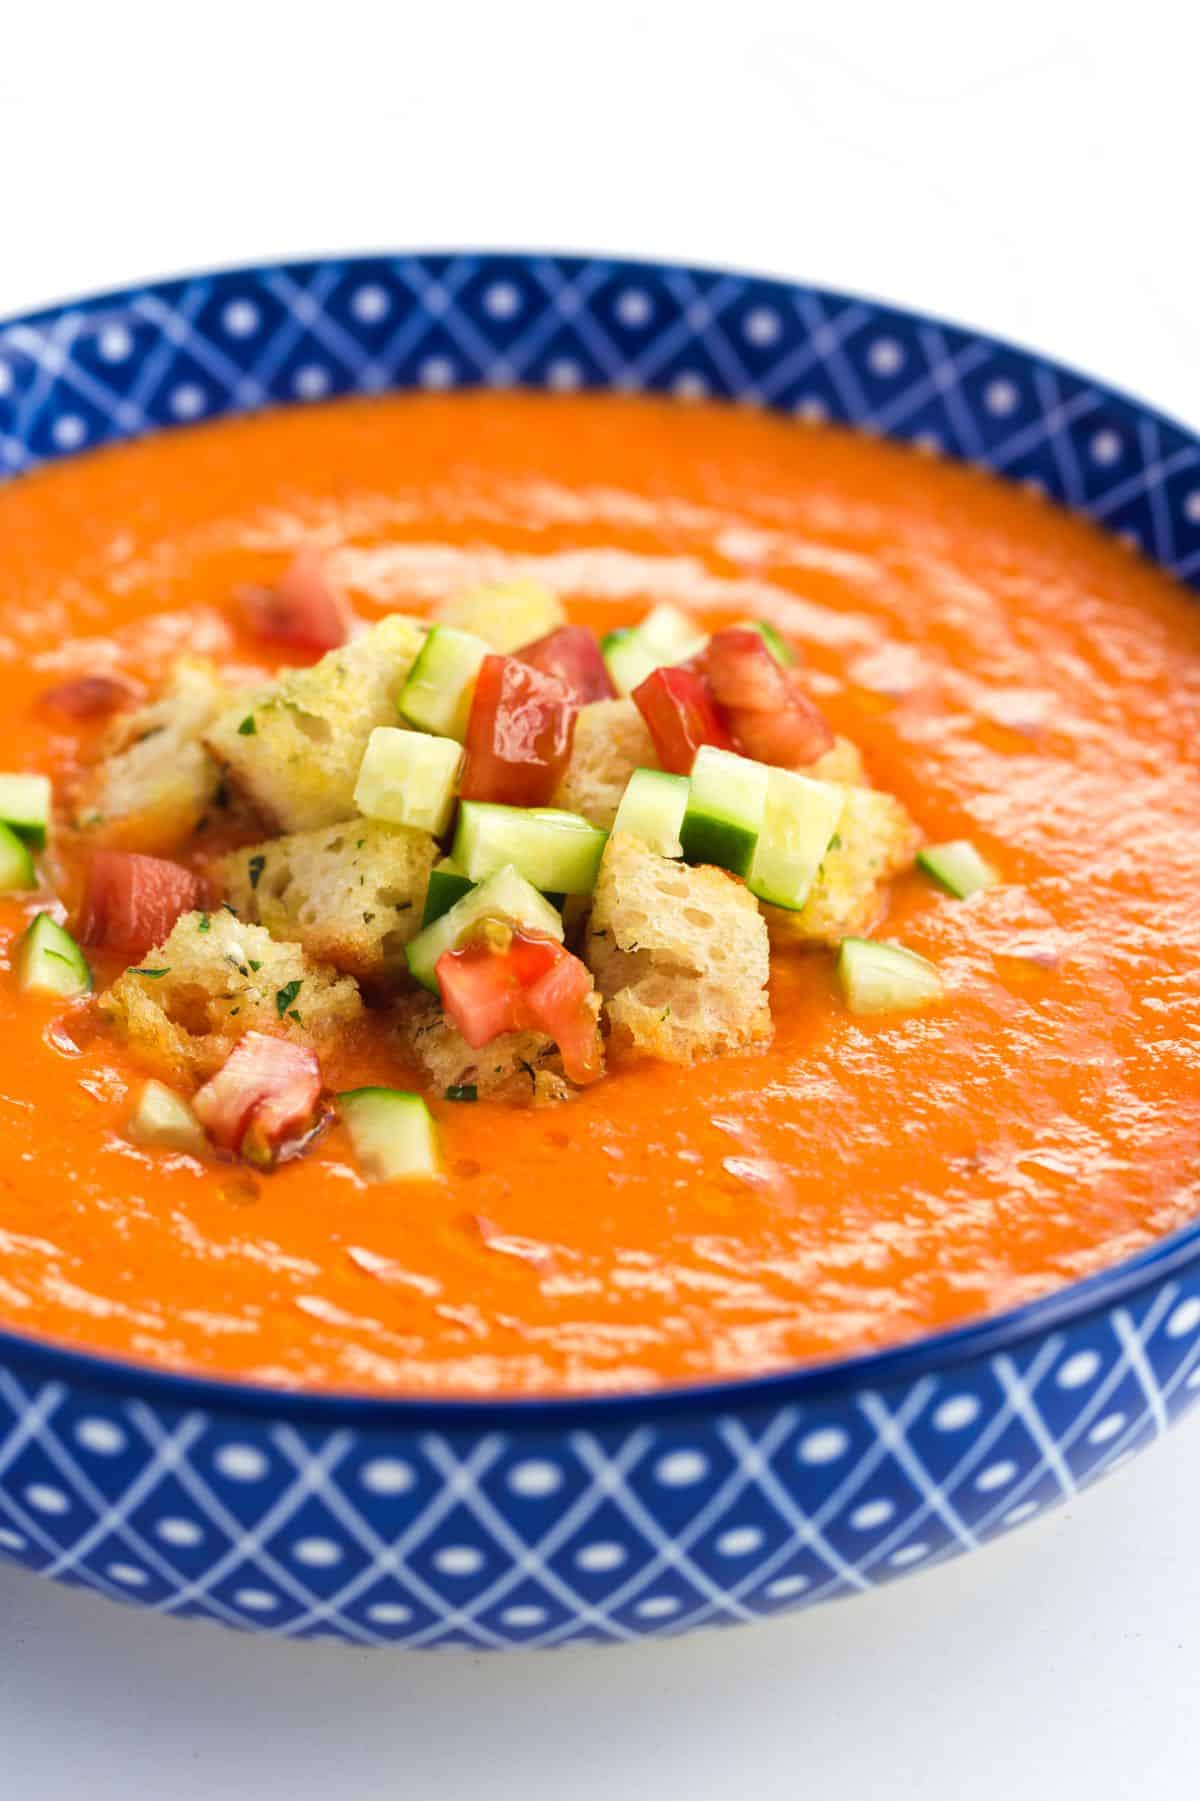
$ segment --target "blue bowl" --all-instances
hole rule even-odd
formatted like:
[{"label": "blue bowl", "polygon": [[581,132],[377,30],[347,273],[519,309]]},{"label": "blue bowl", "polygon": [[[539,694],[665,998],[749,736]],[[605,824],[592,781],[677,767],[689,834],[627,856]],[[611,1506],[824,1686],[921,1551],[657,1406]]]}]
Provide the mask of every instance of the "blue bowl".
[{"label": "blue bowl", "polygon": [[[745,1620],[855,1592],[959,1554],[1056,1505],[1157,1437],[1200,1393],[1200,1222],[1111,1271],[997,1318],[882,1353],[753,1380],[616,1398],[426,1402],[301,1394],[174,1376],[0,1333],[0,1552],[44,1574],[158,1611],[293,1637],[331,1637],[354,1644],[482,1649],[621,1640]],[[491,385],[638,389],[720,397],[838,421],[924,444],[1032,485],[1138,543],[1158,564],[1200,587],[1200,443],[1156,413],[1073,372],[970,331],[859,299],[718,271],[537,255],[445,254],[344,259],[210,274],[65,305],[0,327],[0,458],[14,472],[180,423],[352,393]]]}]

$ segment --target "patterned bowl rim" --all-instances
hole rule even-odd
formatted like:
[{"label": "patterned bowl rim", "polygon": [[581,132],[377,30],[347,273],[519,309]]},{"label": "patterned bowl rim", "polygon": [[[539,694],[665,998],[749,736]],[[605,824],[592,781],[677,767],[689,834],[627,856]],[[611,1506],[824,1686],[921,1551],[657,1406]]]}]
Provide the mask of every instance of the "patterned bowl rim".
[{"label": "patterned bowl rim", "polygon": [[[484,1398],[397,1396],[279,1386],[164,1369],[0,1327],[0,1361],[68,1379],[72,1385],[228,1415],[269,1416],[380,1429],[558,1428],[823,1401],[854,1390],[879,1388],[1018,1348],[1020,1343],[1109,1308],[1170,1277],[1200,1257],[1199,1218],[1113,1266],[1013,1308],[893,1346],[738,1378],[626,1391]],[[906,307],[861,292],[814,287],[784,273],[557,249],[491,249],[445,246],[341,253],[233,264],[156,277],[128,286],[63,298],[38,309],[0,318],[0,332],[43,324],[76,310],[88,312],[127,304],[140,293],[206,280],[256,276],[337,262],[348,267],[393,259],[471,258],[483,266],[550,259],[612,261],[624,270],[720,277],[803,289],[823,303],[864,306],[911,325],[963,331],[1000,353],[1017,357],[1070,381],[1084,382],[1118,411],[1196,442],[1195,430],[1124,390],[1025,345],[924,310]],[[164,424],[151,435],[180,428]]]}]

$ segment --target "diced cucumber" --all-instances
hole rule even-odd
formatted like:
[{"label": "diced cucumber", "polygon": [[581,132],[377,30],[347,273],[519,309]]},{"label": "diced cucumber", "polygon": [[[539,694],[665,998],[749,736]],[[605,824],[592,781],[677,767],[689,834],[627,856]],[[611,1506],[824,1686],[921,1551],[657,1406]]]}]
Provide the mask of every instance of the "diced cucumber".
[{"label": "diced cucumber", "polygon": [[475,885],[448,856],[436,864],[431,872],[422,919],[422,929],[441,917],[465,894]]},{"label": "diced cucumber", "polygon": [[391,823],[422,829],[437,836],[446,830],[453,810],[456,786],[462,762],[461,745],[449,738],[384,726],[373,729],[361,764],[353,799],[362,814]]},{"label": "diced cucumber", "polygon": [[761,636],[775,659],[782,667],[787,668],[794,666],[796,661],[795,654],[781,633],[770,622],[759,620],[745,620],[738,622],[740,628],[755,631]]},{"label": "diced cucumber", "polygon": [[746,882],[758,899],[796,911],[805,905],[841,817],[845,803],[845,790],[839,785],[815,780],[792,771],[773,767],[769,770],[762,827]]},{"label": "diced cucumber", "polygon": [[661,605],[655,607],[638,625],[608,633],[601,641],[601,650],[613,682],[621,694],[629,694],[658,667],[681,662],[698,652],[707,641],[707,636],[688,615],[671,606]]},{"label": "diced cucumber", "polygon": [[951,894],[959,898],[966,898],[979,891],[995,886],[1000,880],[998,873],[980,854],[969,840],[957,840],[926,848],[918,853],[917,862],[920,867]]},{"label": "diced cucumber", "polygon": [[619,695],[629,696],[658,666],[650,651],[642,644],[636,627],[625,627],[605,634],[600,641],[601,652],[610,677]]},{"label": "diced cucumber", "polygon": [[190,1105],[172,1090],[156,1080],[149,1080],[143,1087],[127,1127],[128,1135],[137,1142],[157,1148],[171,1149],[202,1157],[209,1149],[209,1142]]},{"label": "diced cucumber", "polygon": [[608,834],[577,814],[550,808],[524,809],[490,803],[463,801],[451,853],[457,865],[474,881],[481,881],[509,864],[543,893],[586,894],[593,891]]},{"label": "diced cucumber", "polygon": [[46,844],[52,809],[52,786],[48,777],[35,774],[0,774],[0,820],[35,849],[42,849]]},{"label": "diced cucumber", "polygon": [[685,776],[645,769],[636,769],[628,781],[614,820],[613,833],[628,833],[639,839],[659,855],[670,858],[682,857],[683,852],[681,830],[689,799],[689,782]]},{"label": "diced cucumber", "polygon": [[16,968],[21,989],[28,992],[42,992],[69,999],[90,992],[93,984],[90,969],[79,947],[69,933],[46,913],[37,915],[19,942],[16,955]]},{"label": "diced cucumber", "polygon": [[348,1129],[362,1174],[371,1182],[436,1177],[440,1174],[437,1128],[425,1102],[419,1095],[381,1087],[369,1087],[343,1093],[337,1097],[338,1107]]},{"label": "diced cucumber", "polygon": [[465,737],[475,683],[481,663],[491,652],[491,646],[480,638],[450,626],[435,626],[429,633],[401,691],[398,704],[401,715],[415,728],[461,742]]},{"label": "diced cucumber", "polygon": [[711,746],[701,746],[693,763],[688,802],[681,828],[683,855],[689,862],[716,864],[742,876],[751,868],[764,817],[769,773],[766,765]]},{"label": "diced cucumber", "polygon": [[37,879],[33,859],[27,844],[7,825],[0,821],[0,893],[30,890],[36,886]]},{"label": "diced cucumber", "polygon": [[414,979],[432,992],[439,993],[435,970],[438,959],[448,950],[454,949],[476,926],[488,920],[497,920],[563,941],[565,928],[559,912],[522,876],[511,866],[501,869],[467,893],[444,914],[420,932],[406,947],[407,964]]},{"label": "diced cucumber", "polygon": [[443,617],[457,629],[474,633],[487,641],[493,649],[502,653],[512,653],[546,635],[566,620],[565,609],[555,592],[534,578],[520,577],[516,579],[487,582],[457,595],[443,605]]},{"label": "diced cucumber", "polygon": [[915,953],[895,945],[859,938],[847,938],[842,941],[836,968],[841,988],[849,1010],[858,1014],[877,1014],[915,1009],[944,995],[944,981],[935,966]]}]

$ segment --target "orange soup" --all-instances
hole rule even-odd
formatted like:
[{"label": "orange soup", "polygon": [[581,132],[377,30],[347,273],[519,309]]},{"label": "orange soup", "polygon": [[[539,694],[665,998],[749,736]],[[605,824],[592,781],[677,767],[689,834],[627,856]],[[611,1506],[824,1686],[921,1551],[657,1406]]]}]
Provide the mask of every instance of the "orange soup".
[{"label": "orange soup", "polygon": [[[18,940],[39,908],[70,922],[84,883],[87,841],[59,811],[36,894],[0,898],[0,1323],[19,1331],[164,1366],[275,1383],[403,1394],[503,1394],[628,1389],[741,1375],[894,1343],[1022,1302],[1120,1259],[1195,1216],[1200,1199],[1200,839],[1195,771],[1200,730],[1200,612],[1179,588],[1115,542],[1026,492],[873,439],[740,411],[629,398],[495,394],[350,402],[197,429],[97,455],[11,484],[0,495],[6,578],[0,611],[6,770],[47,773],[66,796],[94,755],[101,727],[45,706],[46,691],[81,676],[114,676],[149,694],[184,650],[260,681],[278,664],[229,601],[242,584],[272,582],[300,546],[317,545],[362,620],[427,612],[449,593],[481,579],[533,575],[564,597],[571,620],[606,631],[664,601],[693,614],[704,631],[751,617],[772,622],[798,646],[812,697],[932,843],[968,838],[1001,879],[963,900],[913,870],[893,883],[875,937],[900,942],[938,967],[945,994],[915,1011],[870,1017],[846,1009],[829,950],[781,950],[770,959],[771,1044],[685,1066],[633,1058],[556,1107],[432,1099],[445,1175],[413,1184],[365,1182],[336,1119],[295,1159],[272,1171],[138,1148],[126,1125],[143,1072],[133,1051],[96,1026],[93,1006],[20,993],[13,967]],[[340,1040],[323,1074],[330,1090],[412,1081],[386,1011],[374,1005]],[[99,990],[128,960],[90,954]],[[214,847],[195,841],[184,859],[202,871]]]}]

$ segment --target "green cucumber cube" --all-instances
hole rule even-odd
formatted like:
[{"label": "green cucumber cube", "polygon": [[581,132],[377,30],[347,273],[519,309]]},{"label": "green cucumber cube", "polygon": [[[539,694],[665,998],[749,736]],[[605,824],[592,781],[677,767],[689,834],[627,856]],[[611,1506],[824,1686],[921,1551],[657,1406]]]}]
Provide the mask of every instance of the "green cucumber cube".
[{"label": "green cucumber cube", "polygon": [[52,808],[52,786],[48,777],[35,774],[6,774],[0,774],[0,821],[37,850],[46,846]]},{"label": "green cucumber cube", "polygon": [[92,987],[91,972],[81,950],[70,934],[46,913],[37,915],[19,942],[16,955],[16,967],[19,985],[23,991],[46,993],[69,999],[90,992]]},{"label": "green cucumber cube", "polygon": [[820,870],[821,863],[836,832],[845,804],[845,790],[840,785],[814,780],[793,771],[773,767],[769,770],[762,828],[747,877],[747,885],[756,896],[767,903],[793,910],[803,909]]},{"label": "green cucumber cube", "polygon": [[435,626],[429,633],[401,691],[398,704],[401,715],[415,728],[463,743],[479,669],[485,657],[492,653],[490,645],[480,638],[450,626]]},{"label": "green cucumber cube", "polygon": [[15,831],[4,823],[0,823],[0,893],[7,893],[32,890],[37,884],[36,870],[29,847]]},{"label": "green cucumber cube", "polygon": [[943,979],[935,966],[915,953],[899,946],[861,938],[846,938],[841,944],[836,968],[837,978],[850,1012],[866,1015],[913,1010],[941,998],[946,990]]},{"label": "green cucumber cube", "polygon": [[552,808],[523,809],[491,803],[463,801],[451,853],[456,863],[473,881],[481,881],[509,864],[542,893],[587,894],[593,891],[608,834],[577,814]]},{"label": "green cucumber cube", "polygon": [[997,871],[983,858],[969,840],[957,840],[926,848],[917,855],[917,864],[945,889],[957,898],[964,898],[997,885],[1000,879]]},{"label": "green cucumber cube", "polygon": [[127,1127],[128,1134],[136,1142],[156,1148],[180,1151],[196,1156],[204,1156],[209,1148],[209,1142],[190,1105],[180,1096],[160,1082],[150,1079],[143,1087]]},{"label": "green cucumber cube", "polygon": [[769,770],[766,765],[710,746],[701,746],[692,769],[688,803],[681,827],[682,853],[689,862],[715,864],[743,877],[751,867],[764,818]]},{"label": "green cucumber cube", "polygon": [[639,839],[657,854],[669,858],[680,858],[683,854],[681,831],[688,804],[690,788],[687,777],[654,770],[636,769],[628,781],[614,820],[613,832],[629,834]]},{"label": "green cucumber cube", "polygon": [[342,1093],[337,1098],[339,1111],[347,1126],[362,1174],[370,1181],[387,1181],[436,1178],[441,1172],[436,1124],[424,1100],[418,1095],[388,1088],[370,1087]]},{"label": "green cucumber cube", "polygon": [[422,928],[431,924],[445,913],[475,885],[448,856],[436,864],[431,872],[422,919]]},{"label": "green cucumber cube", "polygon": [[439,992],[435,966],[444,952],[454,949],[479,925],[491,919],[563,942],[564,926],[560,913],[523,877],[511,866],[501,869],[474,888],[406,945],[407,964],[415,980],[435,994]]},{"label": "green cucumber cube", "polygon": [[384,726],[373,729],[360,768],[354,795],[355,806],[366,816],[440,835],[448,826],[455,803],[456,786],[462,762],[461,745],[449,738]]}]

